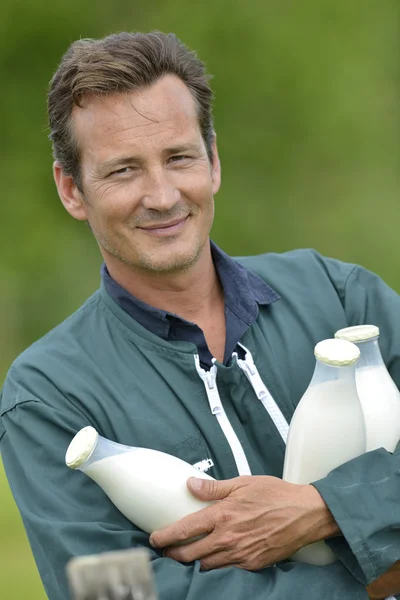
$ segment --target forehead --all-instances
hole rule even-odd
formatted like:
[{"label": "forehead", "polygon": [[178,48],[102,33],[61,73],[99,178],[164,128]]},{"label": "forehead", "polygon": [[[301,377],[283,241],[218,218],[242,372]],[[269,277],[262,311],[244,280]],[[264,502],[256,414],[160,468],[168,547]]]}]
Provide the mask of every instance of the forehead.
[{"label": "forehead", "polygon": [[151,86],[137,91],[120,93],[103,97],[89,96],[83,99],[82,107],[75,106],[72,113],[72,129],[82,157],[100,158],[115,146],[134,146],[142,148],[181,140],[200,135],[195,100],[187,87],[177,76],[167,75]]}]

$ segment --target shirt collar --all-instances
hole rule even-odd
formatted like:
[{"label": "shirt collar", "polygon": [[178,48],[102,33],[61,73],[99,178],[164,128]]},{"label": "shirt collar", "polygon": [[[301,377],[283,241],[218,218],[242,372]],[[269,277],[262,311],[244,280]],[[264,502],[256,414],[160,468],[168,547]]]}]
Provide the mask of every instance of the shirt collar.
[{"label": "shirt collar", "polygon": [[225,303],[244,320],[250,323],[254,321],[254,314],[258,314],[258,305],[267,305],[272,303],[281,298],[262,278],[247,269],[236,260],[229,256],[218,247],[215,243],[211,242],[211,250],[214,264],[221,282],[224,292]]},{"label": "shirt collar", "polygon": [[166,315],[173,314],[147,304],[134,296],[112,278],[104,262],[101,267],[101,276],[107,292],[126,312],[148,330],[164,339],[168,338],[170,323]]}]

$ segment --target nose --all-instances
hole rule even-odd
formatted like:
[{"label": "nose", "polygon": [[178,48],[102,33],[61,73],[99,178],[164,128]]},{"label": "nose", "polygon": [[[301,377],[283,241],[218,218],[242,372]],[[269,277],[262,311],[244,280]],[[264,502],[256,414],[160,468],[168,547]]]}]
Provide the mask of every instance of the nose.
[{"label": "nose", "polygon": [[152,169],[147,175],[145,179],[142,201],[143,207],[149,210],[151,209],[156,210],[161,212],[170,210],[180,199],[180,193],[166,171],[162,167]]}]

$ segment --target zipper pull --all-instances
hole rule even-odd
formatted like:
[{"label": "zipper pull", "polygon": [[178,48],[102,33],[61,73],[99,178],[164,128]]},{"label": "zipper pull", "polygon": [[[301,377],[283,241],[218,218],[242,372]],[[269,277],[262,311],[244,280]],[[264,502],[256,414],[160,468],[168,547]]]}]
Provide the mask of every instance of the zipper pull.
[{"label": "zipper pull", "polygon": [[257,370],[253,361],[248,359],[248,355],[244,360],[239,358],[237,362],[241,369],[242,369],[252,386],[257,398],[261,400],[264,397],[268,395],[265,385],[262,380]]},{"label": "zipper pull", "polygon": [[210,372],[206,374],[210,376],[207,379],[208,390],[207,391],[208,398],[212,414],[214,415],[219,414],[222,410],[222,406],[221,401],[218,390],[216,384],[216,374]]},{"label": "zipper pull", "polygon": [[195,360],[196,368],[200,377],[205,385],[207,396],[212,414],[215,415],[220,413],[222,409],[222,405],[216,383],[217,368],[215,364],[215,359],[213,359],[213,364],[209,371],[205,371],[200,365],[199,355],[195,355]]},{"label": "zipper pull", "polygon": [[251,354],[249,350],[240,344],[245,351],[245,358],[237,361],[238,365],[242,370],[249,381],[257,397],[262,403],[269,414],[280,434],[284,442],[286,443],[288,434],[289,426],[279,407],[265,385],[260,376]]}]

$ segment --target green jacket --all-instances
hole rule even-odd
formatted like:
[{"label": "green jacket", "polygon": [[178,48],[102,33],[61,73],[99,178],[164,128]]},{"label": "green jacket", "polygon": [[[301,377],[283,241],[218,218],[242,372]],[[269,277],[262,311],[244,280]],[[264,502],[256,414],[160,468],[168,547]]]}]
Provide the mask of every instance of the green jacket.
[{"label": "green jacket", "polygon": [[[0,448],[9,483],[19,508],[46,591],[51,600],[63,600],[69,598],[64,569],[69,557],[137,546],[148,546],[148,535],[134,527],[111,503],[102,490],[84,474],[67,469],[64,462],[65,451],[76,431],[91,423],[103,436],[127,445],[150,447],[173,454],[193,464],[210,458],[215,465],[207,472],[218,479],[232,478],[249,468],[252,474],[282,475],[285,445],[276,423],[284,429],[309,382],[314,368],[313,348],[318,341],[331,337],[338,328],[369,322],[381,327],[381,352],[394,380],[400,385],[400,298],[376,276],[360,267],[324,258],[309,249],[237,259],[265,280],[282,297],[271,305],[260,307],[258,318],[240,341],[249,350],[260,375],[278,409],[273,420],[235,359],[229,367],[216,363],[217,383],[225,421],[211,411],[205,383],[196,369],[196,347],[188,343],[164,341],[139,325],[100,288],[78,311],[24,352],[12,365],[3,388],[0,404]],[[341,560],[324,568],[287,561],[255,573],[232,567],[200,573],[198,563],[182,565],[150,549],[160,600],[211,600],[268,599],[347,600],[368,599],[364,586],[384,572],[400,558],[400,453],[392,455],[381,449],[349,461],[316,484],[345,536],[330,541]]]}]

